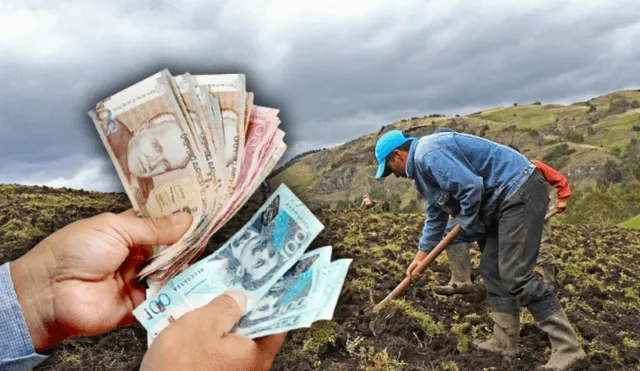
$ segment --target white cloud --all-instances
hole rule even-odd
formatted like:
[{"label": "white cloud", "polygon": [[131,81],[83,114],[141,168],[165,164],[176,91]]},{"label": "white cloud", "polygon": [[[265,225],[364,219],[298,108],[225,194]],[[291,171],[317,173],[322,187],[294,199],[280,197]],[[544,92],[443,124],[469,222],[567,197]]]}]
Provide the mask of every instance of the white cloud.
[{"label": "white cloud", "polygon": [[51,177],[51,173],[32,174],[26,178],[8,179],[3,179],[2,183],[15,183],[29,185],[41,185],[58,188],[61,187],[107,192],[120,192],[124,190],[118,177],[114,176],[113,165],[102,160],[90,160],[69,177],[57,176]]}]

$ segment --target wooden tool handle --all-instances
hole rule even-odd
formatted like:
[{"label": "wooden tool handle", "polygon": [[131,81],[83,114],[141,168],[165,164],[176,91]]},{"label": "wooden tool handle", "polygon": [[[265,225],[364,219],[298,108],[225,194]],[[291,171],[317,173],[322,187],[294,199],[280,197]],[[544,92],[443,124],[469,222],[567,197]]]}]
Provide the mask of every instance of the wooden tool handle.
[{"label": "wooden tool handle", "polygon": [[545,215],[545,219],[544,220],[546,221],[555,215],[559,213],[559,211],[557,208],[549,212]]},{"label": "wooden tool handle", "polygon": [[[416,276],[423,272],[426,267],[434,260],[438,257],[438,256],[450,243],[461,230],[460,225],[456,225],[456,227],[450,232],[445,237],[418,265],[413,272],[411,276]],[[374,312],[376,312],[387,302],[393,299],[403,292],[411,282],[411,277],[406,277],[389,295],[374,307]]]}]

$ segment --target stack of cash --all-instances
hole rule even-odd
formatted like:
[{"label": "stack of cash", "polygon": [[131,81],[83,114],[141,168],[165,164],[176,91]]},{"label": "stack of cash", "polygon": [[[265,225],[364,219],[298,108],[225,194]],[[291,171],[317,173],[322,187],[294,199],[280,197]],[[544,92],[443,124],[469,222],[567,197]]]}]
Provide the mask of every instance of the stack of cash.
[{"label": "stack of cash", "polygon": [[230,290],[242,291],[248,298],[247,310],[233,332],[255,338],[309,326],[316,320],[331,320],[351,259],[342,259],[331,262],[331,246],[324,247],[304,253],[311,242],[324,227],[299,199],[286,186],[281,185],[244,227],[214,253],[189,267],[171,280],[154,295],[148,295],[147,300],[134,310],[134,314],[147,330],[150,344],[157,335],[172,322],[186,313],[209,303],[213,298]]},{"label": "stack of cash", "polygon": [[189,75],[172,76],[166,69],[101,101],[89,113],[114,164],[135,211],[142,217],[157,217],[188,210],[193,216],[194,222],[188,232],[174,245],[156,247],[154,257],[140,274],[157,287],[161,286],[185,268],[201,254],[209,238],[232,217],[256,190],[284,153],[286,146],[283,142],[284,132],[279,129],[278,109],[253,106],[253,93],[246,92],[244,74],[210,75]]}]

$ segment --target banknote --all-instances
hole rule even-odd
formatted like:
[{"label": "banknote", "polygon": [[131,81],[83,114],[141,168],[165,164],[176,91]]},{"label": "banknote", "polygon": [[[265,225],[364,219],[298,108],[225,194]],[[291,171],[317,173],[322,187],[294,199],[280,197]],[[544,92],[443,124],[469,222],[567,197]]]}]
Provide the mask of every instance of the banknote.
[{"label": "banknote", "polygon": [[[154,303],[164,304],[160,297],[169,298],[171,303],[189,303],[189,308],[196,309],[206,304],[219,295],[230,290],[241,290],[247,294],[249,311],[300,257],[311,242],[324,227],[315,217],[285,185],[281,185],[247,224],[216,252],[210,256],[191,266],[175,277],[156,295],[147,299],[134,313],[146,328],[153,328],[158,332],[170,322],[164,318],[172,318],[172,305],[165,305],[168,313],[153,313]],[[181,296],[180,300],[173,298],[176,292]]]},{"label": "banknote", "polygon": [[254,105],[254,93],[252,92],[247,92],[245,98],[245,114],[244,127],[245,139],[247,135],[248,137],[248,129],[250,118],[251,112],[253,111]]},{"label": "banknote", "polygon": [[89,113],[110,156],[134,209],[144,217],[160,216],[187,209],[194,215],[202,212],[207,201],[204,188],[205,178],[202,170],[205,165],[202,157],[195,149],[195,141],[172,90],[171,76],[166,69],[100,102]]},{"label": "banknote", "polygon": [[307,253],[278,280],[256,304],[253,308],[244,315],[237,325],[236,333],[243,334],[258,326],[264,326],[278,320],[280,318],[301,314],[310,311],[316,311],[325,292],[324,287],[327,277],[331,254],[331,247],[327,246]]},{"label": "banknote", "polygon": [[211,125],[209,130],[215,138],[215,149],[218,158],[222,159],[221,164],[222,166],[220,171],[226,171],[225,162],[226,164],[226,149],[224,129],[220,107],[218,99],[209,93],[207,88],[199,85],[197,85],[196,79],[192,76],[190,76],[192,81],[195,85],[196,93],[201,104],[208,118],[207,122]]},{"label": "banknote", "polygon": [[[184,243],[191,246],[178,252],[155,257],[153,262],[144,269],[142,273],[154,271],[158,271],[158,279],[164,283],[185,268],[185,263],[191,263],[203,250],[209,238],[231,218],[257,189],[264,178],[269,174],[283,154],[286,146],[282,141],[283,135],[278,135],[271,139],[280,141],[277,143],[262,143],[267,152],[260,160],[260,164],[256,169],[256,173],[250,175],[251,181],[247,186],[246,180],[243,183],[243,188],[236,189],[233,195],[229,200],[225,208],[215,216],[214,220],[206,219],[200,224],[213,225],[204,235],[195,235]],[[265,153],[264,148],[259,151]],[[164,250],[164,254],[169,250]]]},{"label": "banknote", "polygon": [[[242,290],[248,296],[248,309],[250,310],[269,289],[299,258],[312,241],[323,229],[323,225],[285,185],[281,185],[243,228],[239,231],[215,253],[195,264],[172,280],[177,290],[193,307],[197,308],[207,303],[217,296],[229,290]],[[226,267],[222,272],[222,279],[214,272],[219,270],[220,261],[225,262]]]},{"label": "banknote", "polygon": [[325,291],[322,300],[321,298],[322,305],[318,306],[318,310],[315,316],[315,320],[329,320],[333,318],[334,311],[336,307],[349,267],[353,259],[340,259],[331,263],[329,267],[329,271],[326,282],[324,285]]},{"label": "banknote", "polygon": [[193,309],[189,304],[173,287],[165,286],[155,296],[150,296],[140,305],[134,309],[133,314],[139,322],[143,323],[148,333],[148,343],[152,342],[154,338],[171,323]]},{"label": "banknote", "polygon": [[177,97],[185,117],[190,127],[197,146],[205,158],[206,164],[207,176],[211,179],[211,183],[206,186],[213,187],[213,193],[216,198],[216,205],[222,202],[221,198],[220,188],[222,187],[223,181],[221,169],[224,167],[220,166],[222,162],[217,147],[222,145],[221,141],[211,129],[215,125],[213,116],[207,111],[198,95],[193,80],[188,73],[174,77],[175,83],[177,90]]},{"label": "banknote", "polygon": [[244,74],[229,74],[225,75],[194,75],[195,83],[205,89],[218,100],[221,112],[225,138],[226,158],[226,163],[228,180],[229,193],[235,184],[238,168],[242,160],[243,150],[244,146],[245,104],[246,99],[245,78]]},{"label": "banknote", "polygon": [[279,110],[265,107],[256,106],[251,112],[248,127],[248,132],[245,145],[242,163],[240,167],[235,189],[244,189],[254,175],[258,173],[258,169],[261,164],[261,155],[267,148],[277,129],[279,123],[278,114]]},{"label": "banknote", "polygon": [[310,327],[315,321],[314,317],[303,314],[280,318],[271,325],[265,326],[259,326],[246,331],[243,335],[253,339],[270,335],[284,333],[292,330]]},{"label": "banknote", "polygon": [[301,312],[292,312],[288,315],[284,314],[273,320],[246,329],[241,333],[251,338],[254,338],[281,333],[295,329],[310,327],[315,321],[322,320],[331,320],[349,267],[352,259],[340,259],[331,263],[327,280],[324,285],[324,294],[316,301],[315,306],[312,310]]},{"label": "banknote", "polygon": [[[160,290],[176,275],[187,270],[203,251],[210,237],[235,215],[257,189],[259,185],[271,172],[287,148],[283,141],[284,132],[279,129],[278,110],[254,105],[254,94],[246,91],[245,76],[241,74],[191,76],[188,72],[174,77],[165,69],[101,101],[89,113],[107,150],[136,213],[143,217],[162,216],[181,211],[189,211],[195,218],[188,231],[172,246],[155,246],[152,258],[139,273],[139,279],[147,279],[150,296],[161,294]],[[284,253],[289,245],[279,247],[281,258],[292,265],[304,249],[291,256]],[[264,226],[259,233],[277,233]],[[295,241],[302,232],[288,236]],[[161,316],[176,318],[171,314],[162,312]]]}]

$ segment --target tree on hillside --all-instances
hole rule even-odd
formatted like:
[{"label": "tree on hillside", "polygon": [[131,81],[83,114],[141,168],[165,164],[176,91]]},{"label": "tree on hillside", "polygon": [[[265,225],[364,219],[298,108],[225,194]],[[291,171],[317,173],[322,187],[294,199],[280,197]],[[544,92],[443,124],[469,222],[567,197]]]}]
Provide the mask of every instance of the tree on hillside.
[{"label": "tree on hillside", "polygon": [[552,148],[550,152],[545,156],[543,158],[543,162],[554,168],[559,169],[563,167],[568,159],[570,155],[576,151],[575,149],[569,147],[567,143],[562,143]]},{"label": "tree on hillside", "polygon": [[623,176],[622,172],[618,167],[617,163],[613,160],[609,160],[604,166],[604,181],[608,183],[612,183],[617,184],[623,181]]}]

